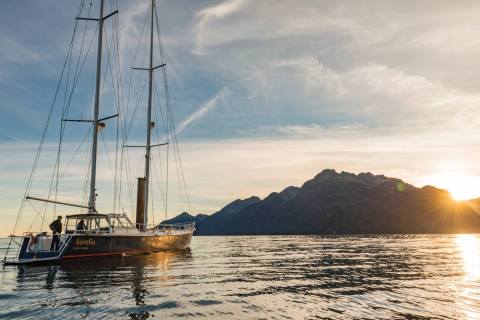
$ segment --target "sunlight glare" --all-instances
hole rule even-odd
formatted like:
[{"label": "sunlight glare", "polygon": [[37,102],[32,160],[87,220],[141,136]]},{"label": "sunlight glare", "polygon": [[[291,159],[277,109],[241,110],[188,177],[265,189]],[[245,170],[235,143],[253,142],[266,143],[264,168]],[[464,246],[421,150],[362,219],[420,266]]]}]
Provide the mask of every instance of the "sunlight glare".
[{"label": "sunlight glare", "polygon": [[472,280],[480,280],[480,240],[474,235],[463,234],[457,236],[456,241],[462,256],[465,275],[466,278]]},{"label": "sunlight glare", "polygon": [[439,173],[425,177],[423,180],[424,184],[431,185],[440,188],[448,190],[454,199],[459,201],[463,200],[467,200],[480,197],[480,177],[476,176],[472,176],[457,172],[445,172],[443,173]]}]

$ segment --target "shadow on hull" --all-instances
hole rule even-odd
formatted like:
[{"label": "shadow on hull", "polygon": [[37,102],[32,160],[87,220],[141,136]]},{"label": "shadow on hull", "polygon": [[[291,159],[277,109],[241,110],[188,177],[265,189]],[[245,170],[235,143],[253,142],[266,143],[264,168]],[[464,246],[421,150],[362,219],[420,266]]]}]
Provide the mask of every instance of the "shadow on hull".
[{"label": "shadow on hull", "polygon": [[183,233],[185,234],[146,236],[134,236],[120,235],[116,236],[105,234],[80,234],[66,235],[60,248],[58,251],[34,251],[29,250],[29,245],[31,241],[30,237],[25,237],[22,242],[17,259],[3,262],[6,265],[32,265],[57,263],[62,261],[75,259],[112,256],[133,255],[146,254],[169,251],[183,251],[188,249],[192,237],[192,233]]}]

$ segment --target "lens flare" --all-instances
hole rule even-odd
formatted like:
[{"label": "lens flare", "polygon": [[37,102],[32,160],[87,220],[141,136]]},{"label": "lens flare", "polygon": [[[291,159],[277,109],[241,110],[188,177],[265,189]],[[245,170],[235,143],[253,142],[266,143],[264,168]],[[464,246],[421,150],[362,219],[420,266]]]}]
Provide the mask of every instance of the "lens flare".
[{"label": "lens flare", "polygon": [[425,184],[431,185],[440,188],[448,190],[454,199],[459,201],[463,200],[467,200],[480,197],[480,177],[476,176],[472,176],[457,172],[445,172],[443,173],[439,173],[425,177],[422,181]]}]

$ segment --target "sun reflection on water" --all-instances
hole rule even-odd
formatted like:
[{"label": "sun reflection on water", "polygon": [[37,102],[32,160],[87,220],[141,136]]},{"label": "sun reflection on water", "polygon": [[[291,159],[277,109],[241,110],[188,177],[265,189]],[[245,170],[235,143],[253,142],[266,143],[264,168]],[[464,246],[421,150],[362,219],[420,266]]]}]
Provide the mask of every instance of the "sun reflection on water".
[{"label": "sun reflection on water", "polygon": [[463,234],[461,235],[457,235],[456,242],[462,261],[464,276],[462,280],[458,285],[459,293],[459,299],[457,303],[460,309],[468,320],[479,320],[480,316],[478,308],[480,301],[480,291],[479,287],[480,281],[480,239],[474,235]]},{"label": "sun reflection on water", "polygon": [[456,241],[461,253],[463,261],[463,266],[466,280],[480,280],[480,241],[477,236],[464,234],[457,236]]}]

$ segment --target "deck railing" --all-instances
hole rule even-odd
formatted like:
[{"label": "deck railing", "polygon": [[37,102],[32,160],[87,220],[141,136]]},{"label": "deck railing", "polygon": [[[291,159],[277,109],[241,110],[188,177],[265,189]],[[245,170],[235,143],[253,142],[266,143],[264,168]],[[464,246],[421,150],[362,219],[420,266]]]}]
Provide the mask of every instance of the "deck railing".
[{"label": "deck railing", "polygon": [[187,222],[185,223],[163,224],[151,224],[147,225],[143,224],[136,224],[136,227],[141,230],[163,231],[167,233],[170,232],[187,231],[191,231],[195,230],[195,222]]}]

